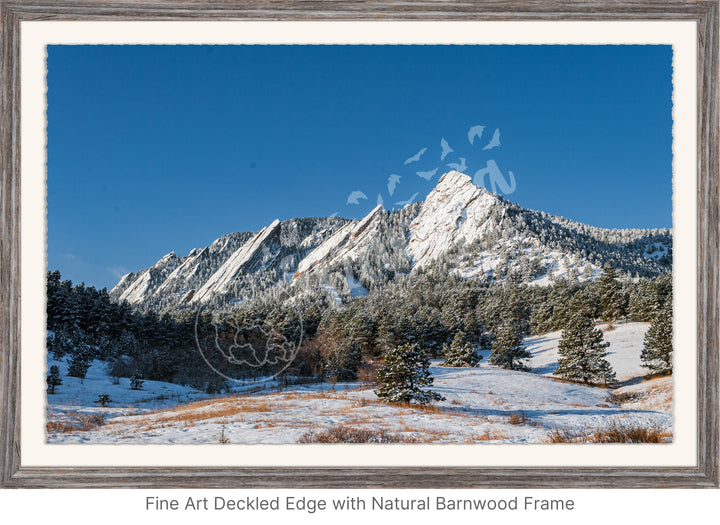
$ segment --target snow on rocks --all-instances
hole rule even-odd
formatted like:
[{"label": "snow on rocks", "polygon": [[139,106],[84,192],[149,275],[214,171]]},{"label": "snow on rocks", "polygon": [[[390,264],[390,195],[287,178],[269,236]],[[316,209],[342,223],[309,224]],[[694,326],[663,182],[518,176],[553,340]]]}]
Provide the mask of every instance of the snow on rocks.
[{"label": "snow on rocks", "polygon": [[422,268],[447,251],[459,241],[471,242],[484,234],[489,226],[489,214],[493,206],[498,203],[498,197],[474,185],[470,177],[456,171],[450,171],[442,176],[436,186],[423,203],[420,212],[410,225],[410,238],[407,251],[412,255],[415,268]]},{"label": "snow on rocks", "polygon": [[162,258],[153,266],[139,273],[137,278],[130,283],[128,274],[122,278],[121,283],[128,286],[119,297],[119,301],[126,301],[131,304],[139,303],[146,296],[150,294],[163,283],[166,278],[175,268],[179,260],[173,251]]},{"label": "snow on rocks", "polygon": [[190,302],[197,303],[207,302],[213,295],[219,295],[228,291],[235,278],[244,270],[246,266],[251,264],[257,259],[263,256],[262,249],[271,237],[278,236],[280,229],[280,221],[276,219],[268,226],[264,228],[234,252],[229,258],[198,291],[192,298]]},{"label": "snow on rocks", "polygon": [[296,276],[311,272],[321,267],[326,268],[338,261],[346,259],[353,260],[358,247],[362,246],[366,241],[372,238],[383,210],[381,205],[378,205],[365,217],[360,221],[346,224],[333,235],[309,254],[299,263]]}]

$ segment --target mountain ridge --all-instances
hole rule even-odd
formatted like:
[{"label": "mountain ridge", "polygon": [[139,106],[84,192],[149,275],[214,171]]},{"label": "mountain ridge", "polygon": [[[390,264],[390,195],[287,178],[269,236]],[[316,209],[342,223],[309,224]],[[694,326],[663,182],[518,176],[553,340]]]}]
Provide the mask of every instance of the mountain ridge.
[{"label": "mountain ridge", "polygon": [[425,200],[394,211],[386,211],[379,205],[362,219],[318,218],[275,220],[261,231],[229,234],[218,239],[210,247],[194,250],[184,258],[170,253],[149,268],[123,276],[110,293],[111,299],[128,302],[141,309],[163,311],[169,309],[204,305],[225,306],[276,287],[311,283],[344,300],[394,279],[395,275],[429,271],[455,272],[463,277],[494,281],[504,280],[542,285],[559,278],[590,280],[597,278],[605,264],[610,264],[628,277],[653,276],[670,272],[672,259],[672,235],[669,229],[608,229],[598,228],[547,213],[524,208],[473,184],[470,176],[451,170],[443,175]]}]

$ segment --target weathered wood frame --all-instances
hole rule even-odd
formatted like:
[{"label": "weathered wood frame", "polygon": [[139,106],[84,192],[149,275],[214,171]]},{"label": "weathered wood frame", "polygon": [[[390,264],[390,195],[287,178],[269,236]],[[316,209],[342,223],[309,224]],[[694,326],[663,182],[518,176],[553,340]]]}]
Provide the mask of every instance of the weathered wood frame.
[{"label": "weathered wood frame", "polygon": [[[718,464],[718,386],[719,378],[720,284],[718,259],[720,255],[718,104],[718,0],[646,0],[632,1],[598,0],[576,1],[533,0],[518,2],[507,0],[421,0],[412,2],[360,0],[236,1],[210,0],[116,0],[24,1],[0,0],[0,18],[2,43],[0,129],[0,214],[2,221],[0,232],[0,487],[42,488],[147,487],[265,488],[282,487],[434,488],[621,487],[718,487],[720,483]],[[44,20],[369,20],[379,19],[400,20],[685,20],[697,22],[698,48],[697,80],[698,84],[698,217],[698,291],[697,341],[698,345],[698,421],[697,466],[686,468],[321,468],[26,468],[20,464],[20,233],[20,25],[21,21]]]}]

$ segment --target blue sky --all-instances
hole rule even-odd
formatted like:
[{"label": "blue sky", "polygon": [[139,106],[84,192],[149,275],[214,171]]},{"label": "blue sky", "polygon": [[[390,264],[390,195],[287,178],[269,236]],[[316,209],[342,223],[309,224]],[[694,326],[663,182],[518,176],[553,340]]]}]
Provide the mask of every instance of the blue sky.
[{"label": "blue sky", "polygon": [[[494,164],[505,183],[513,171],[515,188],[505,187],[507,200],[599,227],[671,228],[671,47],[663,46],[56,46],[48,47],[48,266],[72,281],[111,289],[122,273],[147,267],[172,250],[182,256],[232,231],[256,231],[276,219],[336,214],[359,219],[375,206],[379,195],[388,209],[413,197],[421,201],[445,171],[463,156],[469,176]],[[482,135],[470,144],[468,130],[485,125]],[[392,173],[401,177],[391,196],[386,182]],[[485,150],[497,128],[501,145]],[[355,205],[347,201],[353,190],[365,194]],[[453,150],[441,161],[441,139]],[[417,162],[403,163],[427,147]]]}]

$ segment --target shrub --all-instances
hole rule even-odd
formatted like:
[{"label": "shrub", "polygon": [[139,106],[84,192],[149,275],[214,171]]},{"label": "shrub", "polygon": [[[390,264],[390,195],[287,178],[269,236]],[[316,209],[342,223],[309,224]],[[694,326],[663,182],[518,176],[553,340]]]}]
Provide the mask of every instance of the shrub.
[{"label": "shrub", "polygon": [[96,404],[98,404],[102,406],[103,407],[107,407],[112,401],[108,393],[104,393],[99,395],[98,394],[98,399],[96,400]]},{"label": "shrub", "polygon": [[508,423],[514,425],[518,425],[525,424],[528,420],[527,415],[522,411],[512,413],[509,417]]},{"label": "shrub", "polygon": [[309,432],[303,435],[298,441],[298,443],[399,443],[405,441],[402,437],[391,434],[384,430],[371,430],[339,425],[321,432]]},{"label": "shrub", "polygon": [[648,427],[637,424],[631,425],[621,425],[617,421],[613,421],[606,427],[577,431],[573,431],[557,429],[552,431],[546,442],[551,443],[660,443],[667,442],[672,434],[657,425],[653,425]]}]

